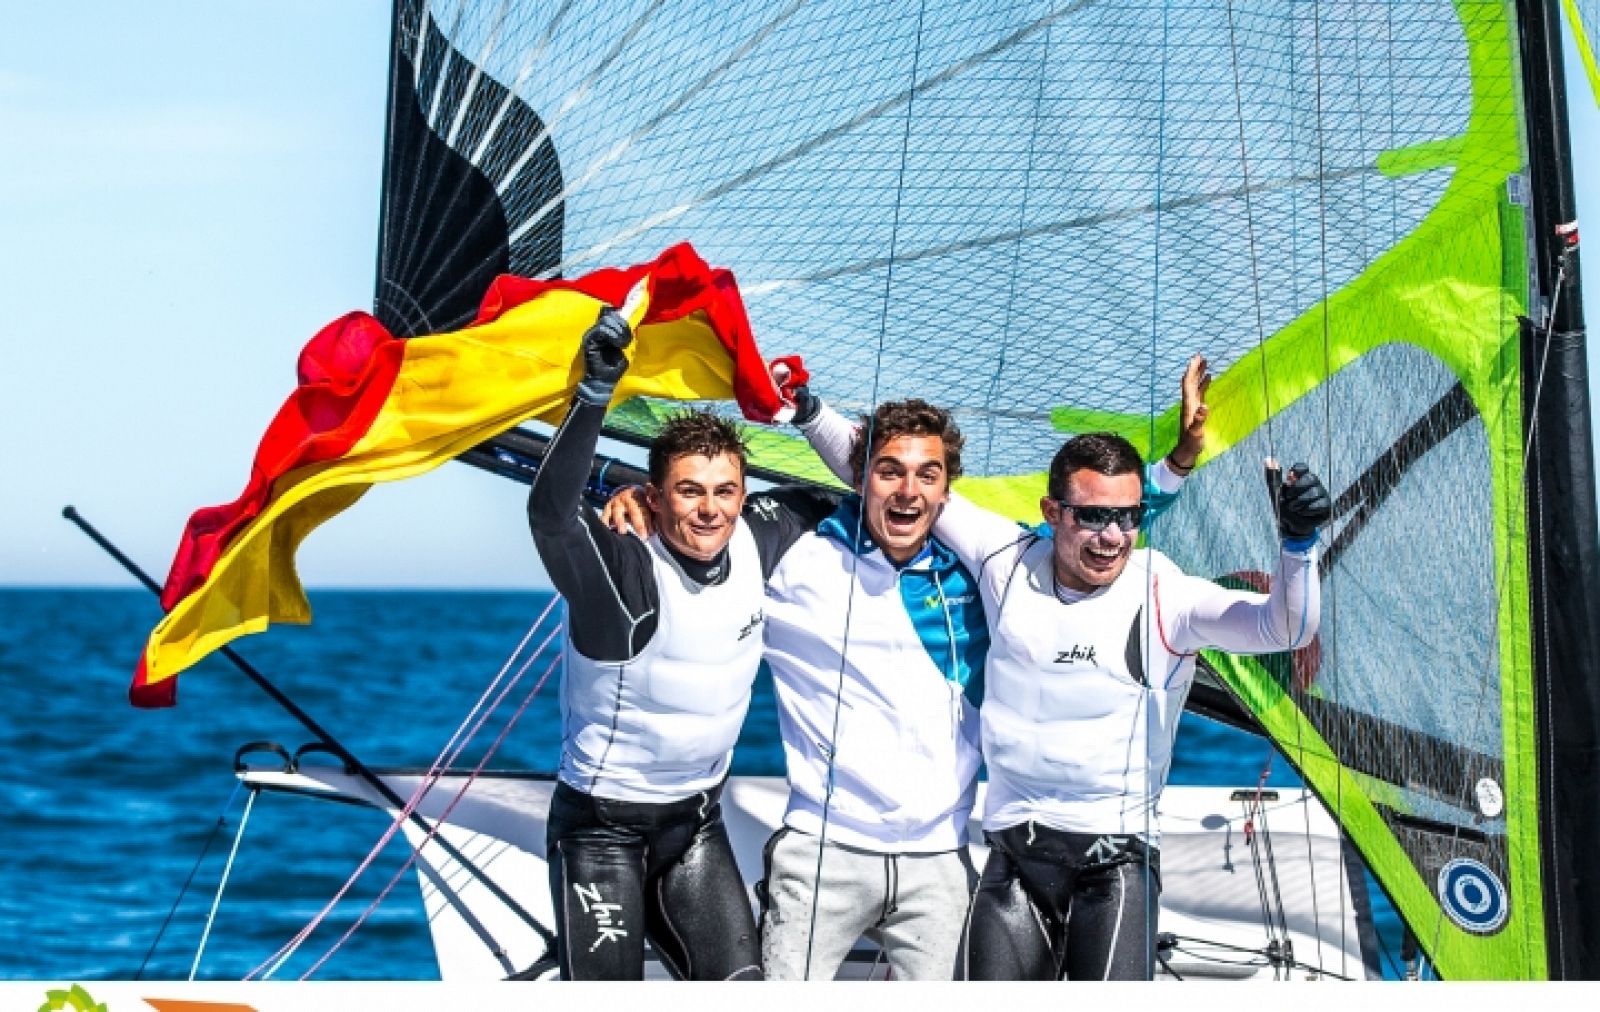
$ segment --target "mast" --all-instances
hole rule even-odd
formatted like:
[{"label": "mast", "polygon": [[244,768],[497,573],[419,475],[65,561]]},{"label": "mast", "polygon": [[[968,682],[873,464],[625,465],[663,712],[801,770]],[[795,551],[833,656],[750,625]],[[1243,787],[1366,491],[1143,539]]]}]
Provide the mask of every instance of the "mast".
[{"label": "mast", "polygon": [[1538,290],[1530,292],[1532,323],[1524,326],[1522,354],[1524,425],[1531,447],[1526,473],[1531,612],[1540,793],[1540,856],[1550,978],[1600,979],[1600,826],[1600,635],[1600,555],[1586,349],[1578,271],[1576,217],[1565,99],[1559,13],[1556,0],[1517,0]]}]

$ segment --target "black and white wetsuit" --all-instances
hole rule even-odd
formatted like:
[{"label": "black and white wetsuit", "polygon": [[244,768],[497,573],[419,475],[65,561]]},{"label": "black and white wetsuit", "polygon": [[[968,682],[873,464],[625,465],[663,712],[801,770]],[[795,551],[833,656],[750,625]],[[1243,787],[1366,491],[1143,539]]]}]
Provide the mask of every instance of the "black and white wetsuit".
[{"label": "black and white wetsuit", "polygon": [[751,498],[726,550],[709,563],[684,557],[656,537],[646,540],[612,533],[581,500],[605,410],[578,397],[555,436],[529,496],[529,513],[535,544],[557,590],[567,599],[569,617],[562,688],[563,742],[559,782],[548,825],[547,846],[562,972],[567,979],[639,979],[643,972],[643,942],[646,935],[670,970],[685,980],[760,976],[755,926],[717,803],[763,650],[763,586],[785,549],[835,507],[831,497],[791,488]]},{"label": "black and white wetsuit", "polygon": [[1286,651],[1305,645],[1316,632],[1321,605],[1314,546],[1281,549],[1270,595],[1229,590],[1185,574],[1159,551],[1136,548],[1116,582],[1085,594],[1057,584],[1052,541],[1032,534],[1019,538],[1013,524],[953,495],[934,530],[977,574],[991,630],[985,698],[981,711],[983,753],[990,776],[983,823],[991,854],[973,903],[963,944],[963,970],[970,979],[1150,978],[1159,880],[1159,802],[1170,764],[1172,746],[1200,648],[1252,654]]}]

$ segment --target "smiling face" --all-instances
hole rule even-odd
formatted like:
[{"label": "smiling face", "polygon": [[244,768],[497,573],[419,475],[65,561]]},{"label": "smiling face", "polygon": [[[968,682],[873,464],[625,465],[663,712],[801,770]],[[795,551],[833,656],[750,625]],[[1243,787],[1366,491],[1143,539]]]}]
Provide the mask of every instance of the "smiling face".
[{"label": "smiling face", "polygon": [[949,481],[944,440],[938,435],[900,435],[877,446],[868,464],[862,489],[864,522],[872,538],[888,557],[898,563],[908,562],[922,550],[940,510],[948,497]]},{"label": "smiling face", "polygon": [[668,461],[664,477],[659,486],[654,483],[645,485],[646,502],[654,516],[655,529],[666,544],[689,558],[706,563],[715,559],[731,539],[745,499],[743,467],[738,457],[731,453],[720,453],[713,456],[690,453],[673,457]]},{"label": "smiling face", "polygon": [[[1047,497],[1040,500],[1042,514],[1054,531],[1054,566],[1057,582],[1073,590],[1087,593],[1109,585],[1119,577],[1125,568],[1138,535],[1137,528],[1125,531],[1116,523],[1107,524],[1100,532],[1090,531],[1079,523],[1072,510],[1063,508],[1056,500]],[[1080,468],[1068,474],[1062,500],[1075,506],[1135,507],[1142,501],[1143,482],[1139,472],[1107,476],[1086,468]]]}]

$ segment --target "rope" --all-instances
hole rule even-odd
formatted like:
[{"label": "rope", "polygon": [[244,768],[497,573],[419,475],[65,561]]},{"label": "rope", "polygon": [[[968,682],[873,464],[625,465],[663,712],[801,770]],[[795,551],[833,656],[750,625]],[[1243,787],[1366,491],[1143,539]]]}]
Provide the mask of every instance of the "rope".
[{"label": "rope", "polygon": [[[1156,452],[1156,427],[1157,409],[1156,370],[1160,325],[1161,291],[1161,263],[1166,145],[1167,82],[1171,3],[1164,2],[1162,8],[1162,35],[1158,106],[1157,145],[1152,253],[1152,289],[1148,362],[1146,370],[1148,403],[1147,422],[1148,453],[1153,457]],[[1161,786],[1154,782],[1151,755],[1152,740],[1158,730],[1156,712],[1150,702],[1155,689],[1148,675],[1138,707],[1143,711],[1144,774],[1143,779],[1143,840],[1147,846],[1152,839],[1152,816]],[[1146,952],[1155,953],[1154,924],[1151,915],[1153,871],[1148,853],[1143,861],[1144,907],[1141,911]],[[1142,614],[1155,617],[1156,626],[1164,642],[1165,634],[1156,611],[1160,607],[1155,594],[1153,560],[1148,553],[1153,547],[1146,538],[1145,603]],[[1129,734],[1138,735],[1142,726],[1137,712]],[[1147,964],[1147,975],[1154,978],[1154,967]],[[1145,477],[1140,474],[1141,488]],[[1137,548],[1137,540],[1130,552]]]},{"label": "rope", "polygon": [[[814,875],[803,978],[809,981],[815,936],[815,926],[821,887],[821,874],[835,784],[835,768],[845,671],[860,555],[859,549],[866,511],[864,496],[852,536],[850,586],[847,602],[836,688],[817,861]],[[867,448],[871,447],[888,320],[888,307],[892,289],[914,104],[917,93],[926,0],[922,0],[919,6],[897,181],[884,289],[881,307],[871,397],[874,411],[869,413],[861,438]],[[864,470],[858,477],[864,489],[866,478]]]},{"label": "rope", "polygon": [[227,883],[255,801],[259,793],[258,789],[252,788],[243,813],[206,922],[190,971],[188,981],[195,980],[214,922]]},{"label": "rope", "polygon": [[236,780],[234,786],[211,829],[196,860],[133,978],[139,981],[165,932],[172,921],[179,906],[217,835],[225,824],[227,814],[244,783]]},{"label": "rope", "polygon": [[395,886],[418,859],[422,850],[437,834],[446,823],[458,804],[502,745],[512,729],[561,663],[562,657],[558,654],[541,674],[534,686],[510,718],[447,806],[424,837],[411,851],[403,863],[359,917],[330,948],[301,975],[300,981],[308,980],[362,926],[384,901]]},{"label": "rope", "polygon": [[[553,596],[464,720],[451,737],[401,811],[342,886],[306,926],[271,956],[245,976],[244,980],[250,980],[262,973],[262,979],[269,979],[316,929],[357,881],[409,818],[443,773],[453,762],[538,657],[560,631],[561,627],[557,622],[485,711],[484,699],[493,692],[560,598]],[[465,726],[481,712],[476,721],[463,737]]]},{"label": "rope", "polygon": [[[1270,773],[1271,751],[1259,777],[1256,791],[1250,799],[1244,802],[1245,819],[1243,830],[1251,854],[1252,870],[1256,885],[1266,943],[1265,951],[1271,952],[1275,947],[1280,953],[1289,949],[1286,920],[1283,915],[1281,892],[1278,888],[1274,866],[1271,876],[1272,887],[1269,891],[1267,870],[1262,859],[1262,847],[1255,826],[1255,819],[1258,814],[1264,817],[1263,794],[1264,786]],[[1269,849],[1266,864],[1275,860]]]},{"label": "rope", "polygon": [[1237,953],[1261,956],[1261,960],[1248,962],[1222,959],[1174,944],[1173,950],[1198,959],[1222,965],[1241,966],[1261,966],[1276,962],[1283,962],[1289,970],[1302,969],[1339,980],[1348,981],[1353,978],[1330,971],[1318,965],[1304,963],[1297,960],[1276,960],[1269,950],[1259,950],[1191,936],[1171,935],[1175,942],[1185,942]]},{"label": "rope", "polygon": [[[1319,179],[1319,278],[1322,289],[1322,329],[1323,375],[1319,386],[1322,391],[1324,406],[1324,459],[1329,470],[1327,477],[1331,480],[1333,464],[1333,441],[1332,395],[1329,386],[1332,370],[1332,357],[1330,345],[1330,312],[1328,284],[1327,218],[1326,183]],[[1323,100],[1321,11],[1320,0],[1316,9],[1316,29],[1314,37],[1318,167],[1325,168],[1325,145]],[[1311,883],[1312,911],[1319,962],[1322,957],[1322,943],[1315,861],[1309,860],[1312,853],[1309,806],[1304,806],[1308,867]],[[1327,634],[1323,639],[1327,646],[1329,664],[1337,661],[1338,599],[1335,593],[1324,594]],[[1335,818],[1343,825],[1343,778],[1336,775],[1334,791]],[[1329,701],[1338,706],[1341,679],[1335,679],[1329,690]],[[1301,720],[1296,722],[1296,747],[1300,754],[1305,754]],[[1344,893],[1340,888],[1339,896],[1341,942],[1344,929]],[[1343,878],[1344,841],[1341,832],[1338,845],[1340,853],[1340,882]],[[1362,241],[1363,261],[1367,263],[1365,236],[1363,231]],[[1357,128],[1361,129],[1365,116],[1356,116]],[[1364,203],[1365,179],[1360,181]],[[1358,94],[1361,74],[1356,74]],[[1302,801],[1308,788],[1302,786]],[[1330,583],[1335,571],[1329,570]]]}]

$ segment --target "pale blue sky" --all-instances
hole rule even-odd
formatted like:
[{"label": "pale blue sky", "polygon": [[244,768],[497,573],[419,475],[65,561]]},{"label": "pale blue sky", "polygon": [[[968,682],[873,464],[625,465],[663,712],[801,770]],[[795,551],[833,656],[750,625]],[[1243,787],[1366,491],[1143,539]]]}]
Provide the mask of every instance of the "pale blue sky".
[{"label": "pale blue sky", "polygon": [[[5,492],[0,494],[0,584],[128,584],[120,569],[58,515],[71,502],[159,577],[163,576],[184,520],[194,508],[237,496],[262,429],[293,383],[295,355],[314,330],[345,311],[369,306],[373,289],[389,5],[368,0],[49,5],[0,0],[9,46],[0,73],[0,333],[6,360],[0,418]],[[533,587],[545,583],[525,529],[522,488],[452,464],[421,478],[382,487],[307,543],[300,556],[301,573],[311,586]],[[1579,210],[1600,208],[1600,114],[1568,50]],[[1600,314],[1600,259],[1591,252],[1585,288],[1590,317]]]}]

